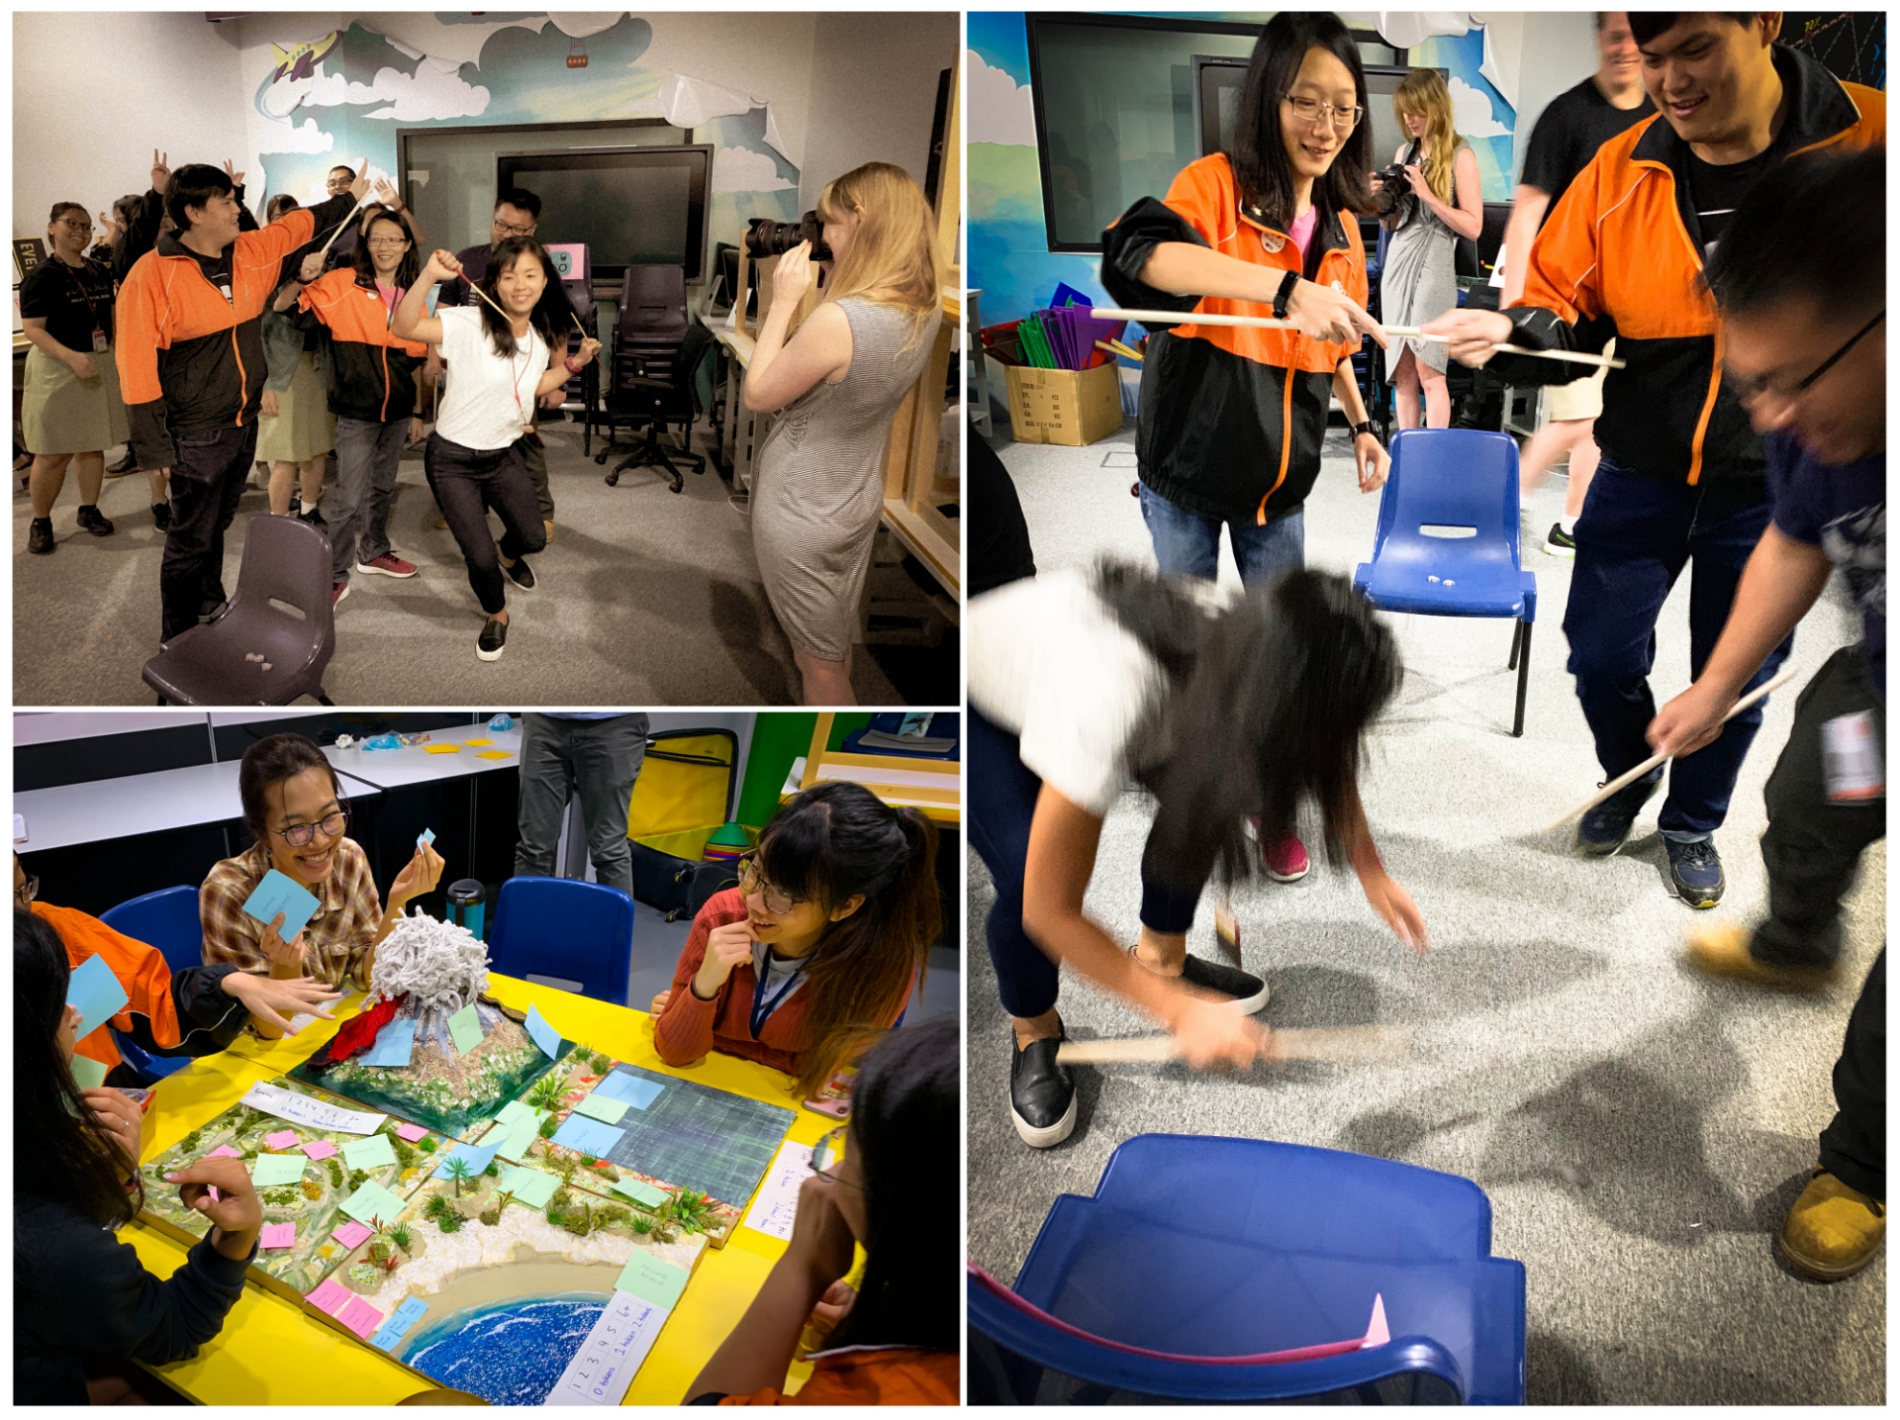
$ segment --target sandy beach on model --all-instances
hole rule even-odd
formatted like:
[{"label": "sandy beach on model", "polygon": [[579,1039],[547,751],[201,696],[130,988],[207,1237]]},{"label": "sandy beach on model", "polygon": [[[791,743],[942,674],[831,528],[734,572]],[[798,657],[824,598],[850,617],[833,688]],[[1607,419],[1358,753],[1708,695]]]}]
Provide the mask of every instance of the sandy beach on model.
[{"label": "sandy beach on model", "polygon": [[539,1253],[546,1260],[462,1271],[454,1275],[437,1294],[413,1294],[428,1304],[428,1311],[414,1323],[393,1353],[400,1360],[407,1355],[416,1338],[446,1317],[459,1311],[501,1302],[524,1303],[535,1297],[573,1293],[597,1293],[604,1304],[611,1295],[621,1268],[609,1265],[568,1263]]}]

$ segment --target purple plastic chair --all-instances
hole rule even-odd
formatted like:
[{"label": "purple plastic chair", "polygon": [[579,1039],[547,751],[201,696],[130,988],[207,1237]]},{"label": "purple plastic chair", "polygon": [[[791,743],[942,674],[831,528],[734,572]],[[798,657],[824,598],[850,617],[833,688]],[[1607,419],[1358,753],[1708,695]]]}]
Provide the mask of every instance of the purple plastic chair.
[{"label": "purple plastic chair", "polygon": [[162,645],[159,654],[145,664],[141,676],[165,703],[227,705],[285,705],[306,694],[330,706],[321,681],[334,652],[331,543],[323,533],[299,519],[259,514],[248,524],[236,590],[224,614],[213,622],[188,629]]}]

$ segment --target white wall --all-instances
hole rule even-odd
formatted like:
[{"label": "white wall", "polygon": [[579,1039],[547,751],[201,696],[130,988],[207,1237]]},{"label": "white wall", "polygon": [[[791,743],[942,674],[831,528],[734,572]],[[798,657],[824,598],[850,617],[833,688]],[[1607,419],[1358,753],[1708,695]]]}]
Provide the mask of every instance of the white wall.
[{"label": "white wall", "polygon": [[1536,121],[1552,98],[1582,81],[1596,70],[1597,58],[1593,12],[1529,12],[1524,15],[1514,147],[1516,175],[1521,174],[1524,158]]},{"label": "white wall", "polygon": [[93,13],[69,11],[14,14],[13,119],[13,235],[45,237],[46,217],[54,201],[82,201],[94,218],[117,197],[147,189],[154,144],[174,162],[247,160],[238,37],[234,23],[208,23],[201,13]]},{"label": "white wall", "polygon": [[888,161],[903,167],[921,184],[925,178],[939,73],[955,66],[960,36],[959,16],[953,12],[901,14],[831,13],[819,15],[810,86],[811,137],[801,169],[799,210],[811,210],[827,183],[867,161]]}]

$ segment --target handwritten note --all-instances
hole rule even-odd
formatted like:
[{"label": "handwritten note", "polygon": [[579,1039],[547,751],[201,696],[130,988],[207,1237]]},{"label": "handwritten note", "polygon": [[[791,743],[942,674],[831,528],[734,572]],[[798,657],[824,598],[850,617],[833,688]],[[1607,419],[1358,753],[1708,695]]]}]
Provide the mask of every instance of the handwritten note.
[{"label": "handwritten note", "polygon": [[310,1159],[314,1161],[319,1161],[337,1154],[338,1150],[336,1145],[326,1140],[321,1140],[306,1143],[300,1146],[303,1153]]},{"label": "handwritten note", "polygon": [[308,1161],[303,1154],[279,1154],[261,1153],[253,1160],[251,1166],[251,1175],[254,1186],[261,1188],[282,1186],[297,1183],[301,1178]]},{"label": "handwritten note", "polygon": [[407,1333],[418,1319],[425,1314],[428,1308],[427,1302],[420,1298],[410,1297],[400,1304],[396,1310],[376,1333],[369,1338],[370,1344],[389,1352]]},{"label": "handwritten note", "polygon": [[362,1066],[400,1068],[408,1066],[412,1059],[416,1021],[412,1019],[390,1021],[381,1028],[373,1045],[360,1059]]},{"label": "handwritten note", "polygon": [[501,1170],[499,1185],[501,1191],[513,1194],[516,1200],[531,1208],[544,1208],[561,1182],[558,1176],[505,1164]]},{"label": "handwritten note", "polygon": [[125,1008],[128,1003],[126,992],[103,957],[94,954],[71,973],[66,1003],[77,1010],[80,1018],[74,1029],[74,1040],[83,1039]]},{"label": "handwritten note", "polygon": [[285,1150],[295,1147],[298,1143],[298,1136],[292,1130],[282,1130],[267,1135],[264,1143],[272,1150]]},{"label": "handwritten note", "polygon": [[624,1102],[634,1109],[645,1110],[663,1091],[664,1086],[659,1082],[625,1071],[612,1071],[592,1093],[596,1096]]},{"label": "handwritten note", "polygon": [[629,1178],[623,1177],[612,1183],[613,1190],[630,1198],[650,1209],[656,1209],[666,1203],[669,1197],[665,1191],[644,1182]]},{"label": "handwritten note", "polygon": [[575,1112],[608,1124],[617,1124],[630,1107],[623,1101],[591,1094],[574,1106]]},{"label": "handwritten note", "polygon": [[363,1339],[368,1339],[384,1322],[385,1314],[360,1296],[353,1296],[351,1300],[334,1313],[337,1320]]},{"label": "handwritten note", "polygon": [[616,1289],[657,1306],[672,1309],[690,1278],[690,1272],[637,1249],[628,1260],[616,1283]]},{"label": "handwritten note", "polygon": [[281,940],[288,943],[301,931],[320,906],[317,898],[280,871],[271,869],[243,905],[246,914],[268,926],[280,912],[286,918],[278,934]]},{"label": "handwritten note", "polygon": [[306,1295],[305,1299],[310,1305],[327,1314],[333,1314],[355,1295],[332,1276]]},{"label": "handwritten note", "polygon": [[418,1142],[426,1136],[427,1130],[423,1127],[411,1124],[403,1124],[398,1126],[397,1133],[400,1137],[409,1142]]},{"label": "handwritten note", "polygon": [[296,1227],[294,1223],[266,1224],[261,1227],[259,1248],[263,1250],[274,1250],[289,1249],[295,1247]]},{"label": "handwritten note", "polygon": [[578,1115],[570,1115],[553,1136],[554,1143],[594,1157],[605,1157],[626,1136],[624,1131]]},{"label": "handwritten note", "polygon": [[483,1035],[476,1007],[472,1002],[449,1017],[447,1024],[451,1038],[458,1053],[465,1056],[473,1051],[481,1042]]},{"label": "handwritten note", "polygon": [[394,1166],[397,1161],[389,1136],[381,1132],[367,1137],[346,1142],[342,1149],[343,1157],[351,1170],[372,1170]]},{"label": "handwritten note", "polygon": [[349,1110],[266,1083],[258,1083],[245,1093],[241,1102],[249,1107],[296,1124],[323,1130],[364,1135],[374,1133],[387,1119],[387,1114]]},{"label": "handwritten note", "polygon": [[361,1222],[374,1226],[379,1219],[392,1225],[402,1212],[403,1204],[401,1200],[373,1180],[366,1183],[341,1204],[342,1211]]},{"label": "handwritten note", "polygon": [[372,1229],[360,1222],[352,1221],[333,1231],[332,1236],[347,1249],[354,1250],[373,1235]]},{"label": "handwritten note", "polygon": [[619,1405],[670,1313],[669,1309],[655,1306],[623,1291],[617,1291],[543,1403],[549,1405]]},{"label": "handwritten note", "polygon": [[811,1173],[810,1164],[815,1146],[786,1140],[781,1146],[744,1219],[745,1226],[785,1241],[790,1240],[798,1204],[799,1190]]},{"label": "handwritten note", "polygon": [[551,1059],[558,1058],[562,1037],[540,1014],[536,1006],[530,1005],[525,1025],[526,1031],[540,1049]]},{"label": "handwritten note", "polygon": [[71,1067],[75,1082],[81,1090],[102,1087],[110,1069],[103,1063],[85,1056],[76,1055],[72,1058]]}]

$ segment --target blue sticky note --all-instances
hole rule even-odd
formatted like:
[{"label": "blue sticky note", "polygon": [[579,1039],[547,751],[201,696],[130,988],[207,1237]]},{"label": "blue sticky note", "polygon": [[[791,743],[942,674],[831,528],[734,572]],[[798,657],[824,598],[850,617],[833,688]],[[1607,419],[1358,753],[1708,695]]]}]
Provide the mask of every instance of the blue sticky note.
[{"label": "blue sticky note", "polygon": [[416,1023],[412,1018],[390,1022],[381,1029],[372,1048],[361,1057],[359,1063],[366,1066],[385,1067],[406,1067],[411,1063]]},{"label": "blue sticky note", "polygon": [[388,1352],[404,1338],[413,1325],[428,1309],[427,1302],[419,1298],[412,1297],[405,1300],[375,1333],[370,1338],[370,1344]]},{"label": "blue sticky note", "polygon": [[551,1059],[557,1058],[562,1038],[559,1033],[542,1017],[535,1006],[531,1005],[525,1023],[526,1030],[537,1046]]},{"label": "blue sticky note", "polygon": [[279,935],[287,944],[300,932],[321,904],[317,898],[280,871],[271,869],[243,905],[243,912],[268,926],[279,913],[284,914],[285,919]]},{"label": "blue sticky note", "polygon": [[80,1018],[74,1033],[75,1040],[84,1038],[128,1005],[128,995],[102,956],[94,955],[71,973],[66,1002],[78,1010]]},{"label": "blue sticky note", "polygon": [[609,1126],[583,1116],[570,1114],[552,1138],[553,1143],[598,1158],[605,1157],[624,1138],[625,1130]]},{"label": "blue sticky note", "polygon": [[447,1166],[452,1159],[461,1158],[467,1163],[471,1176],[481,1174],[493,1160],[499,1148],[499,1140],[496,1144],[482,1145],[461,1143],[444,1159],[431,1177],[448,1180],[451,1176]]},{"label": "blue sticky note", "polygon": [[418,847],[428,844],[432,844],[435,840],[435,836],[432,829],[425,828],[422,834],[418,836],[417,843]]},{"label": "blue sticky note", "polygon": [[609,1074],[592,1093],[598,1096],[627,1104],[631,1109],[645,1110],[663,1091],[664,1086],[658,1082],[622,1071],[616,1071]]}]

